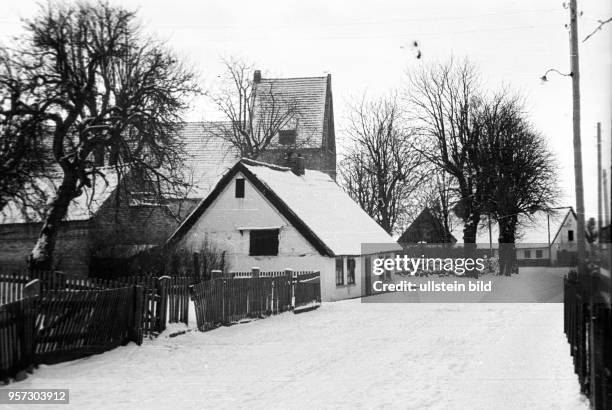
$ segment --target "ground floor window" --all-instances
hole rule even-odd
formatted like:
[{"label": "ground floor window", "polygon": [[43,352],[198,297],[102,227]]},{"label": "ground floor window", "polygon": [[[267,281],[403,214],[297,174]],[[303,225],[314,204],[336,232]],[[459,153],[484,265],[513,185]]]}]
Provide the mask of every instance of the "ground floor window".
[{"label": "ground floor window", "polygon": [[536,250],[536,258],[541,258],[543,257],[543,253],[542,250]]},{"label": "ground floor window", "polygon": [[355,259],[351,258],[347,258],[347,283],[350,284],[355,284],[355,265],[356,267]]},{"label": "ground floor window", "polygon": [[530,259],[531,257],[531,251],[529,250],[525,250],[524,253],[526,259]]},{"label": "ground floor window", "polygon": [[338,257],[337,259],[336,257],[336,285],[343,285],[344,283],[344,261],[342,257]]}]

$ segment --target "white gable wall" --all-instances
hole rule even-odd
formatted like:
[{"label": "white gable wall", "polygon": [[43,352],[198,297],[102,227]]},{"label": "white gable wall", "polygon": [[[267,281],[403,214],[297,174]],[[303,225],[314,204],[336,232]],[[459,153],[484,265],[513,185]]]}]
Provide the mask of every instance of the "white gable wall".
[{"label": "white gable wall", "polygon": [[[577,230],[577,221],[572,212],[569,213],[562,224],[556,237],[553,237],[554,241],[551,245],[551,255],[553,263],[556,263],[558,259],[558,252],[564,250],[564,251],[575,252],[577,251],[577,236],[576,238]],[[569,241],[569,231],[573,231],[573,240]]]},{"label": "white gable wall", "polygon": [[[226,250],[226,259],[231,271],[249,271],[254,267],[259,267],[263,271],[276,271],[285,269],[321,271],[321,288],[323,300],[328,301],[361,296],[361,279],[359,257],[356,258],[356,284],[335,287],[335,259],[320,254],[268,201],[245,177],[245,198],[235,198],[235,180],[244,176],[239,172],[202,215],[179,241],[177,246],[196,252],[207,235],[221,249]],[[279,228],[279,252],[277,256],[249,256],[250,232],[248,228],[270,229]]]}]

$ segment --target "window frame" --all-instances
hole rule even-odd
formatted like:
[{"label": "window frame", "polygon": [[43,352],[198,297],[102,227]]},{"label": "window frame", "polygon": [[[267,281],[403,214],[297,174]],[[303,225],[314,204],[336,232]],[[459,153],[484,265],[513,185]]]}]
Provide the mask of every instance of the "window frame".
[{"label": "window frame", "polygon": [[235,198],[245,198],[245,178],[236,178],[235,181]]},{"label": "window frame", "polygon": [[526,249],[525,251],[524,249],[524,255],[525,259],[531,259],[531,250]]},{"label": "window frame", "polygon": [[[336,286],[342,286],[345,284],[344,275],[345,270],[344,267],[344,258],[342,257],[336,257],[335,260],[336,283]],[[340,281],[338,280],[341,279]]]},{"label": "window frame", "polygon": [[[356,283],[355,280],[356,261],[355,258],[347,258],[346,261],[347,283],[348,285],[352,285]],[[352,267],[350,266],[351,264],[352,262]]]},{"label": "window frame", "polygon": [[539,249],[541,250],[536,250],[535,256],[537,258],[535,259],[539,259],[543,258],[543,250]]},{"label": "window frame", "polygon": [[[249,231],[249,256],[278,256],[279,252],[280,236],[280,229],[253,229]],[[270,250],[264,245],[260,244],[254,248],[254,244],[256,240],[262,240],[261,236],[257,238],[258,234],[263,236],[263,232],[274,233],[275,237],[271,245]],[[255,236],[254,233],[258,233]],[[269,244],[266,246],[270,246]]]}]

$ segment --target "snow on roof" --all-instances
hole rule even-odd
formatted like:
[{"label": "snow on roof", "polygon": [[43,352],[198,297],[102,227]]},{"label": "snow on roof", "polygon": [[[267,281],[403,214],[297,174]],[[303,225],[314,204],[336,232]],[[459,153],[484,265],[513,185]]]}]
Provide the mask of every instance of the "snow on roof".
[{"label": "snow on roof", "polygon": [[355,202],[344,192],[330,176],[322,172],[311,170],[305,170],[304,176],[297,176],[289,168],[269,165],[252,161],[242,160],[242,164],[275,193],[336,255],[362,255],[362,244],[368,243],[387,244],[392,244],[391,250],[401,250],[401,248],[385,230],[379,225]]},{"label": "snow on roof", "polygon": [[[114,168],[109,167],[104,170],[104,177],[97,175],[92,178],[92,188],[83,188],[83,193],[78,197],[72,200],[66,214],[65,221],[75,221],[88,220],[94,215],[115,189],[118,183],[118,176]],[[41,222],[46,209],[39,212],[32,209],[23,209],[14,202],[9,202],[0,213],[0,224]],[[41,177],[37,178],[36,184],[39,188],[49,200],[53,199],[61,182],[61,174],[58,172],[50,172],[48,177]]]}]

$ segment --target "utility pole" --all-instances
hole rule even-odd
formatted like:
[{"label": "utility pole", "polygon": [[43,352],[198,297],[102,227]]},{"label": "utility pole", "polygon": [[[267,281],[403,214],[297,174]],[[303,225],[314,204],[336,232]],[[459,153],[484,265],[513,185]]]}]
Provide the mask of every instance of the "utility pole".
[{"label": "utility pole", "polygon": [[587,273],[584,268],[585,266],[585,220],[584,197],[582,166],[581,137],[580,79],[579,64],[578,33],[577,8],[577,0],[570,0],[570,59],[572,78],[573,114],[573,137],[574,159],[575,187],[577,220],[577,248],[578,274],[582,279]]},{"label": "utility pole", "polygon": [[598,235],[600,235],[603,224],[602,199],[602,163],[601,140],[601,124],[599,121],[597,124],[597,179],[598,189],[597,193],[598,203]]},{"label": "utility pole", "polygon": [[609,213],[609,206],[608,189],[606,169],[601,172],[603,173],[602,178],[602,187],[603,185],[602,191],[603,199],[604,215],[603,220],[604,218],[604,225],[606,226],[610,224]]}]

